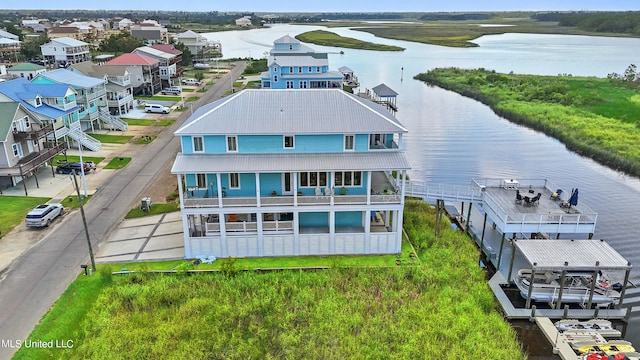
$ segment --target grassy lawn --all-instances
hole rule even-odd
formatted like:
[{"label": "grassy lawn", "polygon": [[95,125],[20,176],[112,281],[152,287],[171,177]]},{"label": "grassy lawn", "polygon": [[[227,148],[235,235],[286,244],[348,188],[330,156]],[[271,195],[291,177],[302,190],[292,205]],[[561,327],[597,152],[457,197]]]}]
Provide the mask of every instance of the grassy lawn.
[{"label": "grassy lawn", "polygon": [[296,39],[305,42],[325,46],[359,49],[382,51],[402,51],[406,49],[400,47],[373,43],[352,38],[344,37],[329,31],[321,30],[314,31],[306,32],[296,36]]},{"label": "grassy lawn", "polygon": [[[168,126],[172,125],[175,121],[175,119],[163,119],[158,121],[153,125],[160,126]],[[183,109],[186,110],[186,109],[187,108]]]},{"label": "grassy lawn", "polygon": [[563,142],[571,150],[591,158],[611,168],[624,171],[635,176],[640,176],[640,123],[640,101],[637,101],[639,88],[637,84],[616,80],[587,77],[502,74],[483,69],[465,70],[449,68],[447,69],[435,69],[415,77],[419,80],[454,91],[482,102],[492,108],[497,114],[517,123],[536,129]]},{"label": "grassy lawn", "polygon": [[[149,274],[145,270],[174,269],[186,270],[193,265],[185,261],[155,262],[100,265],[94,277],[80,275],[52,308],[28,339],[70,339],[74,341],[73,349],[50,349],[20,348],[15,359],[88,359],[137,358],[201,359],[206,358],[242,359],[261,358],[379,358],[381,354],[393,354],[393,358],[405,359],[424,358],[426,354],[438,354],[450,359],[476,359],[491,358],[526,359],[515,332],[496,310],[497,304],[477,263],[479,251],[468,237],[445,226],[439,239],[433,235],[434,211],[420,201],[407,201],[407,232],[422,258],[411,266],[396,266],[396,255],[387,256],[392,266],[368,266],[368,260],[378,258],[374,256],[292,258],[219,260],[210,265],[199,264],[196,269],[218,266],[221,271],[216,273]],[[278,265],[331,266],[327,271],[241,271],[246,265],[262,268]],[[112,275],[110,270],[143,270],[136,274]],[[342,267],[342,257],[346,263],[365,266]]]},{"label": "grassy lawn", "polygon": [[146,216],[159,214],[173,212],[181,210],[178,203],[158,203],[152,205],[149,212],[142,211],[139,207],[137,207],[129,211],[125,217],[126,219],[137,218]]},{"label": "grassy lawn", "polygon": [[51,198],[28,197],[0,195],[0,208],[3,214],[0,218],[0,237],[5,235],[24,220],[27,213],[36,206],[40,204],[47,203]]},{"label": "grassy lawn", "polygon": [[136,97],[137,100],[146,101],[172,101],[176,102],[181,101],[182,98],[180,96],[162,95],[158,95],[156,96],[150,96]]},{"label": "grassy lawn", "polygon": [[125,144],[126,143],[133,138],[133,136],[125,135],[118,135],[98,134],[89,134],[93,137],[103,143],[121,144]]},{"label": "grassy lawn", "polygon": [[185,92],[193,92],[196,90],[192,88],[183,88],[182,90],[183,94]]},{"label": "grassy lawn", "polygon": [[[80,162],[80,157],[75,155],[68,155],[67,154],[66,159],[64,155],[56,155],[53,159],[53,164],[56,165],[62,162]],[[84,162],[88,162],[92,161],[96,164],[98,164],[104,160],[106,158],[102,157],[82,156]]]},{"label": "grassy lawn", "polygon": [[120,169],[125,167],[132,159],[129,157],[115,157],[103,168],[106,169]]},{"label": "grassy lawn", "polygon": [[[78,200],[77,194],[73,194],[68,196],[64,199],[63,204],[65,208],[79,208],[80,204]],[[82,204],[84,205],[89,201],[92,196],[93,195],[88,195],[86,196],[87,197],[81,196],[82,200]],[[82,188],[81,190],[81,195],[82,195]]]},{"label": "grassy lawn", "polygon": [[152,119],[133,119],[129,118],[123,119],[125,118],[121,119],[125,121],[129,124],[127,125],[136,126],[145,126],[154,125],[152,124],[156,121]]},{"label": "grassy lawn", "polygon": [[135,144],[140,144],[138,145],[144,144],[148,144],[152,142],[157,136],[154,135],[150,136],[146,135],[140,137],[135,140]]}]

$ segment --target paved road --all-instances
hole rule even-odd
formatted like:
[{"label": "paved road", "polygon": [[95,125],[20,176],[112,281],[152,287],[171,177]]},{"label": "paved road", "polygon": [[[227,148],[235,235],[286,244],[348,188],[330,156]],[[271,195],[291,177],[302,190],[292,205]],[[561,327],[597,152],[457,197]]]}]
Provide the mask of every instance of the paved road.
[{"label": "paved road", "polygon": [[[9,359],[17,349],[10,346],[12,341],[25,340],[45,313],[80,272],[80,265],[89,262],[88,249],[80,212],[75,212],[73,216],[68,216],[41,242],[20,256],[9,266],[0,279],[0,359]],[[130,209],[135,206],[158,173],[173,161],[180,148],[178,140],[174,138],[173,133],[190,114],[188,110],[181,114],[173,125],[159,135],[155,141],[145,147],[131,162],[128,166],[118,172],[96,192],[85,209],[90,235],[94,249],[112,231]],[[230,72],[214,84],[205,95],[193,105],[193,109],[220,98],[231,89],[233,82],[239,77],[247,64],[239,61]],[[31,339],[46,341],[55,339]]]}]

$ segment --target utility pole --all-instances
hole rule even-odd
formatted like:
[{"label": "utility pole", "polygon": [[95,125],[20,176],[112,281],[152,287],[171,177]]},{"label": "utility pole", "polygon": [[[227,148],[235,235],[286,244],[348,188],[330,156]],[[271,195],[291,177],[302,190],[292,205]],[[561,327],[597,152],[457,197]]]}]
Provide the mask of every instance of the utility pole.
[{"label": "utility pole", "polygon": [[72,171],[74,183],[80,207],[81,214],[85,231],[86,238],[88,245],[91,262],[92,269],[95,273],[96,270],[95,261],[92,249],[88,227],[86,220],[85,213],[83,207],[83,200],[81,196],[76,176],[75,171]]}]

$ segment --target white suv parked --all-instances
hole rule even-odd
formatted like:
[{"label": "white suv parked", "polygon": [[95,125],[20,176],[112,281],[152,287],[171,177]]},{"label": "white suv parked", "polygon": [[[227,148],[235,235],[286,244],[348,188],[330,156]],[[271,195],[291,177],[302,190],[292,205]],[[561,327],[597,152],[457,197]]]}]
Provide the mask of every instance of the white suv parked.
[{"label": "white suv parked", "polygon": [[168,114],[170,110],[168,107],[162,105],[156,104],[146,104],[145,107],[145,111],[148,113],[157,113]]},{"label": "white suv parked", "polygon": [[49,226],[52,221],[57,217],[61,215],[64,211],[63,205],[58,203],[53,203],[51,204],[42,204],[33,209],[27,214],[26,219],[26,225],[29,227],[42,227]]}]

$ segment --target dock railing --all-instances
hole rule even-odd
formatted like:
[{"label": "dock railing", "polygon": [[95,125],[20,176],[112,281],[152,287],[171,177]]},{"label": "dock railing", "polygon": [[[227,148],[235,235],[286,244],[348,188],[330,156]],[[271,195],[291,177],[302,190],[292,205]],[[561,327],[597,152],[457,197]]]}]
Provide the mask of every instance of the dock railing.
[{"label": "dock railing", "polygon": [[429,199],[441,199],[447,201],[460,201],[483,202],[483,192],[481,187],[477,186],[463,186],[439,184],[430,184],[420,181],[416,181],[410,180],[407,184],[405,195]]}]

